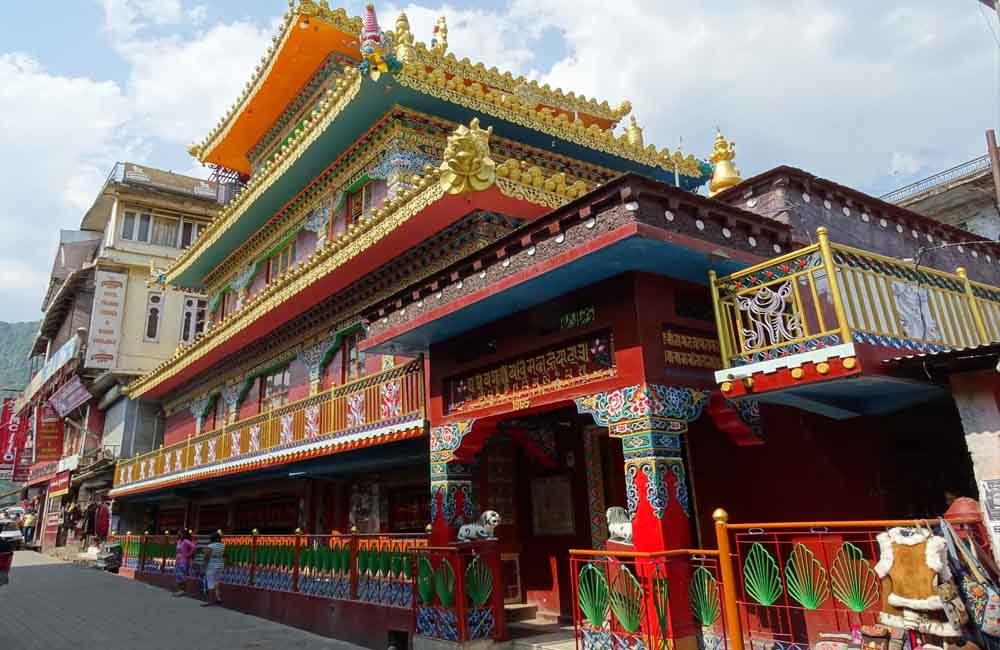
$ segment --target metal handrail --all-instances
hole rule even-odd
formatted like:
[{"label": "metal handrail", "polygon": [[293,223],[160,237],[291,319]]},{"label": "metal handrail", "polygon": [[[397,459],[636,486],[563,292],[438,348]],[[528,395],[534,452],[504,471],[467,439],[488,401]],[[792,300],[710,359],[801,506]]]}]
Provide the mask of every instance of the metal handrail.
[{"label": "metal handrail", "polygon": [[913,196],[936,186],[941,185],[954,179],[969,175],[984,170],[990,169],[991,165],[989,155],[983,156],[961,164],[905,186],[879,197],[881,200],[892,203],[897,203],[906,198]]}]

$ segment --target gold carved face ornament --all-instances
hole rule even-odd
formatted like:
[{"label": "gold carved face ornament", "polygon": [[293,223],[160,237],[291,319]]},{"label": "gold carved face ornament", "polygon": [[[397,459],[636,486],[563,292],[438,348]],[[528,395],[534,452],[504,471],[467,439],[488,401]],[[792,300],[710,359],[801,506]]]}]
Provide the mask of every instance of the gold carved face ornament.
[{"label": "gold carved face ornament", "polygon": [[495,184],[495,163],[490,157],[489,138],[492,133],[492,126],[485,130],[480,128],[478,118],[473,118],[468,127],[461,125],[448,138],[442,161],[440,181],[443,188],[451,195],[484,190]]}]

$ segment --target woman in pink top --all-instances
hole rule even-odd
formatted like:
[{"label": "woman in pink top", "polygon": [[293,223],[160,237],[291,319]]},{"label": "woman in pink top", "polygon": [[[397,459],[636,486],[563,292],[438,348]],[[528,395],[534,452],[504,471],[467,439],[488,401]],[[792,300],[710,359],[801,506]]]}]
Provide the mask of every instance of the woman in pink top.
[{"label": "woman in pink top", "polygon": [[175,576],[176,580],[174,596],[183,596],[185,593],[185,584],[187,579],[190,574],[191,561],[196,549],[196,545],[192,540],[191,532],[187,530],[183,530],[179,533],[176,545],[175,568]]}]

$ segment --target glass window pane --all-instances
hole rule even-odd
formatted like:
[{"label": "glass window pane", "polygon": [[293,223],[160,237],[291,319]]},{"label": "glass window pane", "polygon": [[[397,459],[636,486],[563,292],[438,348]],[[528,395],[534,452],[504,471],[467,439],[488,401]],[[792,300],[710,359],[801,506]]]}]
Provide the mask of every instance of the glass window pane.
[{"label": "glass window pane", "polygon": [[149,233],[151,216],[148,214],[141,214],[139,220],[138,233],[135,240],[147,242],[149,241]]},{"label": "glass window pane", "polygon": [[185,222],[182,224],[181,241],[181,248],[187,248],[193,242],[195,234],[195,225],[191,222]]},{"label": "glass window pane", "polygon": [[158,216],[154,219],[151,243],[155,245],[173,247],[177,247],[179,229],[180,223],[178,219],[167,218]]},{"label": "glass window pane", "polygon": [[125,240],[132,240],[134,236],[135,222],[135,213],[130,212],[126,212],[123,219],[121,237]]}]

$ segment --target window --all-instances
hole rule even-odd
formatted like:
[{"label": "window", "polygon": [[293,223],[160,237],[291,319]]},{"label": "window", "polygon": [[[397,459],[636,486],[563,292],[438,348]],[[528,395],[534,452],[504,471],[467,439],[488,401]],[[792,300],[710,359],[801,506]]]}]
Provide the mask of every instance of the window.
[{"label": "window", "polygon": [[343,381],[346,383],[364,376],[364,368],[365,354],[359,350],[359,345],[362,339],[362,332],[356,332],[346,337],[343,344]]},{"label": "window", "polygon": [[180,219],[157,216],[153,222],[152,235],[150,243],[158,246],[177,247],[180,227]]},{"label": "window", "polygon": [[150,228],[152,220],[151,215],[145,213],[141,214],[129,211],[125,213],[122,223],[121,238],[124,240],[148,242],[150,234]]},{"label": "window", "polygon": [[290,368],[287,366],[270,374],[266,375],[261,378],[260,394],[260,411],[264,412],[276,409],[288,404],[288,394],[290,386]]},{"label": "window", "polygon": [[349,196],[348,201],[348,223],[355,223],[363,217],[369,215],[372,207],[372,183],[367,183]]},{"label": "window", "polygon": [[268,274],[268,282],[272,281],[290,267],[294,261],[295,253],[295,242],[294,240],[287,245],[269,259]]},{"label": "window", "polygon": [[136,217],[135,213],[131,212],[125,212],[122,224],[121,236],[123,240],[131,240],[134,238],[134,234]]},{"label": "window", "polygon": [[181,334],[181,341],[189,343],[199,334],[203,332],[205,324],[205,319],[207,308],[207,301],[189,296],[184,298],[184,308],[182,313]]},{"label": "window", "polygon": [[211,427],[209,430],[217,429],[225,424],[226,410],[225,401],[222,394],[217,394],[209,418],[206,418],[206,424]]},{"label": "window", "polygon": [[162,309],[162,294],[156,292],[152,292],[148,294],[144,337],[146,341],[156,342],[158,339]]},{"label": "window", "polygon": [[184,220],[181,225],[180,242],[180,248],[185,249],[187,248],[198,239],[206,228],[205,224]]},{"label": "window", "polygon": [[149,237],[151,218],[150,214],[139,214],[138,230],[136,240],[145,242],[149,242]]}]

